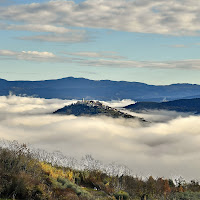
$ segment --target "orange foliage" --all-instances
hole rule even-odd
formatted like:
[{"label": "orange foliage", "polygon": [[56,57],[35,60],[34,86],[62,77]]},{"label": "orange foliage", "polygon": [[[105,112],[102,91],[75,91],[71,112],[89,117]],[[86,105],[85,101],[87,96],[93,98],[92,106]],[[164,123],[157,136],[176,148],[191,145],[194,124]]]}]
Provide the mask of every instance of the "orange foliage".
[{"label": "orange foliage", "polygon": [[170,188],[168,180],[164,180],[164,186],[163,184],[164,192],[165,195],[171,192],[171,188]]},{"label": "orange foliage", "polygon": [[181,185],[178,189],[179,192],[184,192],[184,190],[182,186]]}]

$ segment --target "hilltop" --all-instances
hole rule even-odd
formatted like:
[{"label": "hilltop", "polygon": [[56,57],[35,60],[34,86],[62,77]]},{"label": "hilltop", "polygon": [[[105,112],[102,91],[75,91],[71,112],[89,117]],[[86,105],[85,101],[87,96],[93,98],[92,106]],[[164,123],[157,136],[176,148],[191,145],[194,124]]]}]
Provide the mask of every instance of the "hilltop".
[{"label": "hilltop", "polygon": [[197,98],[193,99],[183,99],[171,101],[158,103],[156,102],[138,102],[134,104],[129,105],[123,108],[135,111],[135,112],[145,110],[165,110],[181,112],[191,112],[196,114],[200,114],[200,98]]},{"label": "hilltop", "polygon": [[152,101],[159,102],[165,99],[170,100],[190,98],[200,98],[200,85],[192,84],[183,84],[161,85],[149,85],[144,83],[136,82],[117,81],[105,80],[92,80],[81,78],[68,77],[60,79],[39,81],[8,81],[0,78],[0,96],[6,96],[10,92],[16,95],[21,95],[34,96],[42,98],[77,99],[96,99],[105,101],[114,100],[131,99],[137,101]]},{"label": "hilltop", "polygon": [[106,116],[115,118],[119,118],[119,117],[123,118],[138,119],[141,121],[146,121],[144,120],[136,117],[122,112],[116,109],[103,104],[102,103],[98,101],[86,100],[81,100],[83,101],[78,101],[78,102],[64,107],[54,112],[54,114],[68,115],[83,116]]}]

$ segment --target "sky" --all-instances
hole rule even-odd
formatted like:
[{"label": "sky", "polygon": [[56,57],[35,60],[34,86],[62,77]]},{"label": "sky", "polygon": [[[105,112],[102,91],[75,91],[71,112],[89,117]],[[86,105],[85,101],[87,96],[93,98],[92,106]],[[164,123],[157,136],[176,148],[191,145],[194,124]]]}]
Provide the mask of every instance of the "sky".
[{"label": "sky", "polygon": [[193,0],[188,1],[186,0],[126,0],[73,0],[0,0],[0,35],[1,39],[0,48],[0,78],[11,80],[42,80],[62,78],[70,76],[79,77],[83,77],[95,80],[100,80],[105,79],[143,82],[149,84],[162,85],[176,83],[189,83],[200,84],[200,59],[199,55],[200,43],[200,2]]}]

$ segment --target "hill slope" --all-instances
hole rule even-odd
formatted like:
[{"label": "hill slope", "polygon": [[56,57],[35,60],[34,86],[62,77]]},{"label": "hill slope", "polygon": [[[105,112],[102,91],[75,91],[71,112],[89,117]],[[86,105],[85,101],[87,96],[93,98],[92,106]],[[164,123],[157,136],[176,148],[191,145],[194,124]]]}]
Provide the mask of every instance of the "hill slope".
[{"label": "hill slope", "polygon": [[83,116],[106,116],[115,118],[119,118],[119,117],[123,118],[127,118],[138,119],[141,121],[145,122],[145,120],[133,116],[122,112],[117,110],[117,109],[109,107],[104,105],[98,101],[90,101],[84,100],[82,101],[78,101],[77,103],[66,106],[54,112],[54,114],[68,115]]},{"label": "hill slope", "polygon": [[197,114],[200,114],[200,98],[197,98],[193,99],[183,99],[166,102],[159,103],[155,102],[137,102],[139,103],[129,105],[124,108],[134,111],[149,110],[167,110],[181,112],[193,112]]},{"label": "hill slope", "polygon": [[[196,200],[200,198],[200,186],[198,182],[193,180],[189,183],[184,182],[182,178],[176,179],[177,185],[170,179],[159,178],[155,179],[151,176],[146,179],[146,180],[126,174],[119,176],[114,175],[110,176],[104,172],[99,170],[78,170],[66,167],[54,165],[51,163],[45,161],[40,161],[34,154],[30,153],[30,149],[27,148],[25,144],[17,147],[15,143],[15,149],[4,148],[0,147],[0,199],[3,200],[9,199],[24,200],[123,200],[142,200],[146,199],[153,200],[159,199],[178,200]],[[38,153],[35,153],[41,158]]]},{"label": "hill slope", "polygon": [[35,95],[35,96],[43,98],[49,98],[72,99],[83,99],[81,98],[89,99],[108,100],[131,99],[138,101],[161,101],[164,99],[171,100],[185,98],[200,95],[200,85],[186,84],[177,84],[162,86],[149,85],[147,84],[136,82],[115,81],[105,80],[97,81],[81,78],[77,78],[70,77],[56,80],[34,81],[7,81],[0,78],[0,95],[8,95],[10,91],[16,95],[21,95],[25,94],[29,96]]}]

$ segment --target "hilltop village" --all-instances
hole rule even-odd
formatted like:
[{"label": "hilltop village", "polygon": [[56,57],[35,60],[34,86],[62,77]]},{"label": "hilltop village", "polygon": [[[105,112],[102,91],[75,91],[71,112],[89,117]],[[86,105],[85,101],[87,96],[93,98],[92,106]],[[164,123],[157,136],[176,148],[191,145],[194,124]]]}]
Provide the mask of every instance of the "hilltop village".
[{"label": "hilltop village", "polygon": [[99,101],[89,100],[85,100],[83,97],[82,101],[78,101],[78,102],[74,104],[80,104],[85,105],[91,107],[96,107],[103,108],[107,110],[110,110],[119,111],[115,108],[113,108],[103,104]]},{"label": "hilltop village", "polygon": [[122,112],[115,108],[110,107],[101,103],[102,102],[91,100],[86,100],[84,99],[68,106],[66,106],[54,112],[54,114],[70,115],[81,116],[98,116],[96,115],[106,116],[114,118],[124,118],[137,119],[142,122],[145,122],[145,120]]}]

